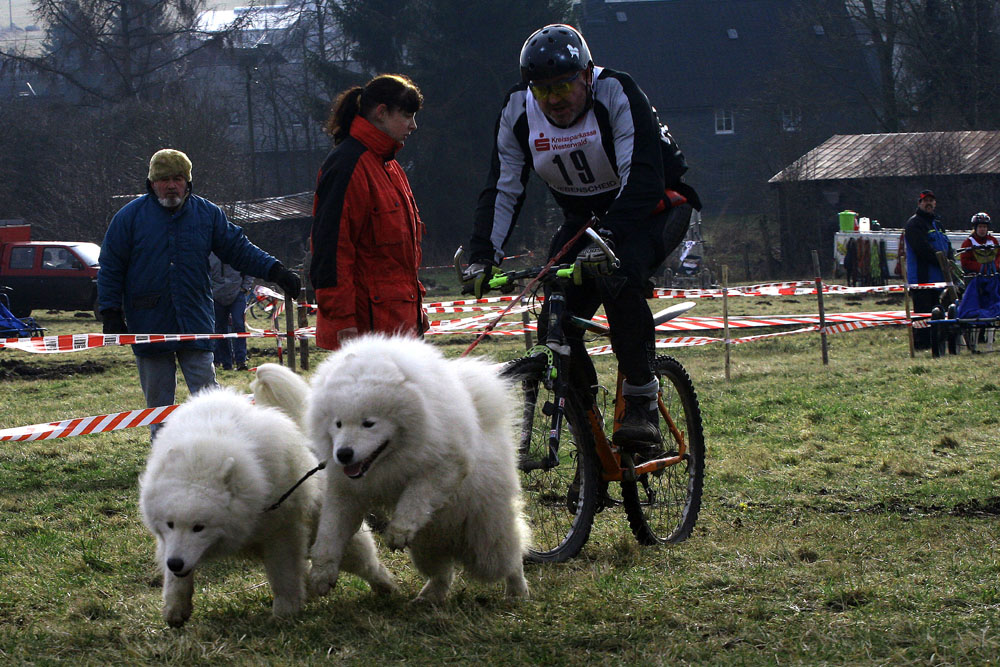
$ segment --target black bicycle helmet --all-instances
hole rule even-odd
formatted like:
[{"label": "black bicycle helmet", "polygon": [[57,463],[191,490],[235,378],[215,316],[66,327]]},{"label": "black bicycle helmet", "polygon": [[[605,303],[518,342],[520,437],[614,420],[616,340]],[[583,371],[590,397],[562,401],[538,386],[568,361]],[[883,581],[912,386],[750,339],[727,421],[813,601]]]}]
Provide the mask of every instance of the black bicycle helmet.
[{"label": "black bicycle helmet", "polygon": [[590,50],[582,35],[576,29],[564,24],[550,24],[536,31],[525,41],[520,53],[520,69],[523,82],[527,82],[547,79],[583,70],[592,64]]}]

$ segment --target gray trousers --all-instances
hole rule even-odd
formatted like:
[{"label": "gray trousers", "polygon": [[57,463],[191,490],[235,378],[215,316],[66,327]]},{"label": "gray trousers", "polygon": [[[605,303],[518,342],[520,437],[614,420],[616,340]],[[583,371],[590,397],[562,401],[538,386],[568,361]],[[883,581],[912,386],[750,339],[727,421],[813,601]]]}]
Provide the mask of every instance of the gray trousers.
[{"label": "gray trousers", "polygon": [[[140,382],[148,407],[168,406],[174,404],[176,385],[176,368],[179,364],[187,386],[192,395],[205,388],[219,386],[216,380],[212,351],[200,350],[178,350],[147,356],[136,356]],[[152,439],[154,439],[162,424],[154,424],[150,426]]]}]

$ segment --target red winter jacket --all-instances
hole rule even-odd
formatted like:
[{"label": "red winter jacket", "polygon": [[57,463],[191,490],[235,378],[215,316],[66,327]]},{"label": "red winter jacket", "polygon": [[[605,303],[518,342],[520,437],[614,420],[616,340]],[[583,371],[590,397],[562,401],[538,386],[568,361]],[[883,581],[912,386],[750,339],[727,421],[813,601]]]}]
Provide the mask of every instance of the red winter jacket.
[{"label": "red winter jacket", "polygon": [[[972,250],[965,251],[960,253],[960,259],[962,267],[966,272],[973,273],[980,273],[983,265],[980,260],[982,259],[988,263],[988,257],[991,249],[994,253],[1000,248],[1000,244],[996,238],[989,234],[982,238],[978,238],[975,234],[971,234],[963,243],[961,249],[972,248],[981,248],[987,252]],[[995,267],[1000,268],[1000,256],[994,256],[993,262]]]},{"label": "red winter jacket", "polygon": [[420,332],[422,286],[417,277],[421,256],[420,243],[424,230],[407,178],[394,156],[402,145],[358,115],[352,122],[349,137],[334,148],[326,159],[319,173],[314,203],[311,243],[312,258],[310,272],[318,306],[317,325],[317,344],[324,349],[338,349],[338,331],[355,326],[359,332]]}]

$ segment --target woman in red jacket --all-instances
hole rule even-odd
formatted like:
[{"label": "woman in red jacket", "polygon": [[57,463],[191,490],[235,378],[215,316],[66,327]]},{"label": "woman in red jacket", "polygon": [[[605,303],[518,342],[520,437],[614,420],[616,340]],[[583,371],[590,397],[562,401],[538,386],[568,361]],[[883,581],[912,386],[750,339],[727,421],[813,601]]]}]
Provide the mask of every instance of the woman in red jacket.
[{"label": "woman in red jacket", "polygon": [[417,277],[421,256],[420,243],[424,228],[405,173],[394,157],[410,133],[416,129],[415,116],[424,98],[412,80],[402,75],[379,75],[366,84],[343,91],[334,102],[325,130],[333,137],[334,147],[320,169],[314,203],[311,243],[312,256],[310,275],[318,303],[317,344],[324,349],[336,349],[351,337],[368,332],[408,332],[419,336],[427,325],[420,305],[424,289]]}]

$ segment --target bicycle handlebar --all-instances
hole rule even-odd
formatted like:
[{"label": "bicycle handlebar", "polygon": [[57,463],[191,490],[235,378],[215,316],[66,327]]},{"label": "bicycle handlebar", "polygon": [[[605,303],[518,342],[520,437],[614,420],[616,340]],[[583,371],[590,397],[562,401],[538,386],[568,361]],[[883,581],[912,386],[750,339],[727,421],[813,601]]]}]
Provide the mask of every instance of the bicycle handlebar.
[{"label": "bicycle handlebar", "polygon": [[[533,278],[537,276],[543,281],[545,277],[539,276],[546,266],[537,266],[517,271],[503,271],[494,275],[489,281],[489,288],[501,290],[506,287],[510,287],[515,281]],[[585,231],[592,241],[604,251],[612,268],[619,268],[621,263],[613,251],[602,237],[592,228],[588,227]],[[579,270],[575,264],[559,264],[549,267],[549,272],[554,278],[565,279],[575,279],[575,271]],[[464,246],[459,246],[454,254],[453,261],[457,277],[460,283],[463,279],[461,260],[464,253]]]}]

